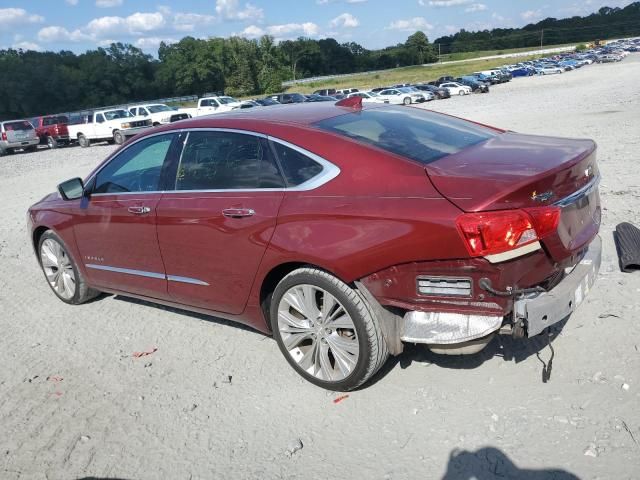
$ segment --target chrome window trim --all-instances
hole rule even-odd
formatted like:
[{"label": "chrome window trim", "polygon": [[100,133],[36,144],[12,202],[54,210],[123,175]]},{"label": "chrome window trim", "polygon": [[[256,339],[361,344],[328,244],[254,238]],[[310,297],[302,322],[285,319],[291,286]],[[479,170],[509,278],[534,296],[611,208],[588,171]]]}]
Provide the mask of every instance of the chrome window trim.
[{"label": "chrome window trim", "polygon": [[[160,135],[187,133],[184,143],[189,139],[189,132],[202,131],[212,131],[234,133],[250,135],[277,143],[294,150],[312,159],[323,167],[322,171],[315,176],[303,183],[294,187],[245,189],[222,189],[174,190],[127,192],[99,193],[91,193],[92,197],[131,195],[202,193],[246,193],[265,192],[310,191],[324,185],[338,176],[341,172],[339,167],[320,156],[303,148],[282,139],[254,131],[219,127],[203,127],[201,128],[187,128],[160,132],[148,135],[133,142],[125,147],[118,155],[139,142],[152,137]],[[116,157],[114,157],[88,178],[85,184],[89,183],[95,177]],[[183,145],[178,165],[180,165],[184,149]]]},{"label": "chrome window trim", "polygon": [[574,203],[583,197],[587,196],[597,189],[601,179],[601,176],[598,174],[586,185],[580,189],[555,203],[554,205],[561,207],[565,207]]},{"label": "chrome window trim", "polygon": [[92,269],[112,272],[158,279],[168,280],[174,282],[205,286],[210,286],[207,282],[198,279],[187,277],[172,275],[166,275],[161,273],[145,271],[104,265],[90,264],[85,264],[85,267]]}]

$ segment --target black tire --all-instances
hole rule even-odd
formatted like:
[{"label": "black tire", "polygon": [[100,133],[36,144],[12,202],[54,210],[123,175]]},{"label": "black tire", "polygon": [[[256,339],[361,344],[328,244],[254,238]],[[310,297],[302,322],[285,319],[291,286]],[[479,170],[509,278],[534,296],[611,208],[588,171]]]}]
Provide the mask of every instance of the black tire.
[{"label": "black tire", "polygon": [[118,145],[122,145],[125,141],[126,140],[124,135],[123,135],[121,131],[117,130],[113,132],[113,141]]},{"label": "black tire", "polygon": [[409,97],[405,97],[403,100],[403,104],[409,106],[407,105],[411,105],[412,101],[413,100]]},{"label": "black tire", "polygon": [[7,154],[7,152],[3,149],[0,148],[0,157],[1,157]]},{"label": "black tire", "polygon": [[[38,260],[48,285],[56,296],[61,300],[66,303],[74,305],[78,305],[98,296],[100,292],[88,286],[85,279],[80,271],[74,258],[69,252],[69,250],[61,238],[53,230],[48,230],[42,234],[38,243],[38,248],[37,252]],[[43,243],[48,239],[54,240],[61,246],[69,260],[75,276],[75,290],[74,295],[70,298],[64,298],[56,291],[47,279],[42,262],[41,253]]]},{"label": "black tire", "polygon": [[[360,293],[332,275],[316,268],[301,268],[292,272],[283,278],[277,286],[272,297],[270,307],[270,317],[273,335],[281,351],[289,363],[297,373],[310,382],[325,389],[339,391],[349,391],[357,388],[369,380],[380,368],[386,361],[389,355],[379,322],[374,316],[369,304]],[[303,284],[316,286],[330,293],[344,307],[354,324],[359,346],[359,354],[358,359],[351,373],[344,379],[337,381],[326,381],[317,378],[301,368],[292,357],[284,344],[281,333],[278,327],[278,308],[281,300],[285,293],[294,286]]]},{"label": "black tire", "polygon": [[91,142],[84,134],[80,134],[78,137],[78,141],[79,145],[83,148],[87,148],[91,146]]},{"label": "black tire", "polygon": [[50,136],[47,136],[46,139],[46,144],[49,149],[54,149],[58,147],[58,143],[57,140]]}]

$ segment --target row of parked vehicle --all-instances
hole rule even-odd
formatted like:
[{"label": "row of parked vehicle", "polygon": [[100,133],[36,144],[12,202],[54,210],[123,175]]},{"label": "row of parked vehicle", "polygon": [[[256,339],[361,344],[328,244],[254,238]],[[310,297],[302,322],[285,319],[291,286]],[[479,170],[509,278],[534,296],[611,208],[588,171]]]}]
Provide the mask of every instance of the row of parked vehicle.
[{"label": "row of parked vehicle", "polygon": [[335,101],[350,97],[361,97],[363,102],[408,105],[476,93],[488,93],[491,86],[511,81],[515,77],[558,74],[577,69],[589,64],[615,62],[620,61],[631,52],[640,51],[640,38],[615,42],[584,52],[572,52],[532,61],[527,61],[469,74],[460,77],[444,76],[435,81],[420,83],[384,86],[362,91],[356,88],[318,90],[311,94],[289,92],[270,95],[266,97],[241,101],[223,94],[210,95],[198,100],[197,106],[190,108],[174,108],[160,103],[138,104],[71,113],[41,116],[33,118],[0,122],[0,156],[19,150],[28,152],[35,151],[39,145],[45,145],[49,148],[73,144],[88,147],[94,142],[124,143],[126,139],[146,129],[190,118],[244,109],[266,107],[282,104]]}]

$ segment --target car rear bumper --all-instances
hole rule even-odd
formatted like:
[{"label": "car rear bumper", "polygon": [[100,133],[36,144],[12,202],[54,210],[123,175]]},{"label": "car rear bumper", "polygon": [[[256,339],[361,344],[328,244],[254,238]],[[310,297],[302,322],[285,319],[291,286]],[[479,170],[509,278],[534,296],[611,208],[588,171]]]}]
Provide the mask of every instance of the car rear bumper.
[{"label": "car rear bumper", "polygon": [[27,139],[19,141],[0,141],[0,149],[7,150],[5,149],[23,148],[38,145],[40,142],[39,137],[34,139]]},{"label": "car rear bumper", "polygon": [[[569,316],[582,302],[595,282],[600,267],[602,244],[600,237],[596,236],[590,244],[586,252],[578,264],[553,288],[547,292],[528,294],[514,302],[513,322],[524,322],[528,338],[541,333],[547,328]],[[399,333],[401,341],[433,345],[452,345],[461,344],[482,338],[500,329],[507,318],[499,314],[420,311],[407,311],[399,322]]]},{"label": "car rear bumper", "polygon": [[595,282],[601,264],[602,242],[600,237],[596,236],[589,246],[586,253],[581,260],[565,278],[549,292],[530,294],[514,303],[514,317],[525,322],[528,337],[532,337],[540,333],[550,326],[562,320],[571,314],[582,302]]}]

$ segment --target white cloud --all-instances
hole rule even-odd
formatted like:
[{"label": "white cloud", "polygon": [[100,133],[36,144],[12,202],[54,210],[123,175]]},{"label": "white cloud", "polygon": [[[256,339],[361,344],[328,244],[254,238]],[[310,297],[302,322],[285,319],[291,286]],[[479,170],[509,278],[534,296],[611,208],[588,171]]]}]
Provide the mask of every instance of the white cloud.
[{"label": "white cloud", "polygon": [[483,11],[487,10],[488,7],[484,4],[480,3],[474,3],[465,9],[465,12],[471,13]]},{"label": "white cloud", "polygon": [[344,28],[354,28],[359,26],[360,24],[359,20],[350,13],[343,13],[330,21],[330,26],[333,28],[337,28],[341,27]]},{"label": "white cloud", "polygon": [[179,40],[172,38],[148,37],[140,37],[135,42],[135,46],[144,50],[153,50],[158,49],[161,42],[165,42],[167,44],[177,43]]},{"label": "white cloud", "polygon": [[95,3],[96,7],[103,8],[109,8],[121,6],[123,4],[123,0],[96,0]]},{"label": "white cloud", "polygon": [[492,15],[492,19],[493,19],[499,22],[502,22],[506,20],[506,18],[502,16],[495,12]]},{"label": "white cloud", "polygon": [[410,31],[423,30],[430,30],[434,28],[433,25],[429,24],[424,17],[414,17],[414,18],[403,20],[397,20],[390,23],[385,29],[390,30]]},{"label": "white cloud", "polygon": [[520,15],[523,20],[528,21],[533,21],[541,18],[542,14],[541,10],[529,10],[522,12]]},{"label": "white cloud", "polygon": [[[450,7],[468,4],[473,0],[429,0],[428,5],[434,7]],[[425,1],[423,0],[419,0],[419,4],[425,6]]]},{"label": "white cloud", "polygon": [[6,8],[4,9],[0,9],[0,27],[4,27],[22,25],[40,23],[44,21],[44,17],[38,15],[32,14],[21,8]]},{"label": "white cloud", "polygon": [[194,31],[198,27],[202,27],[212,25],[218,21],[217,17],[210,15],[191,13],[175,13],[173,16],[173,26],[177,31],[186,32]]},{"label": "white cloud", "polygon": [[16,43],[11,47],[17,50],[30,50],[37,51],[41,50],[41,46],[36,43],[27,41],[24,41]]},{"label": "white cloud", "polygon": [[250,25],[243,30],[240,35],[249,38],[256,38],[261,36],[265,34],[265,31],[261,28],[255,25]]},{"label": "white cloud", "polygon": [[66,3],[72,6],[76,6],[78,4],[78,0],[65,0]]},{"label": "white cloud", "polygon": [[91,40],[89,36],[83,33],[79,30],[70,31],[63,27],[52,26],[50,27],[46,27],[38,32],[38,40],[45,43],[62,43],[79,42]]},{"label": "white cloud", "polygon": [[263,28],[253,24],[245,28],[239,35],[249,38],[256,38],[265,35],[271,35],[278,41],[295,38],[300,36],[311,37],[319,36],[320,30],[318,25],[312,22],[306,22],[302,23],[293,23],[274,25],[270,25]]},{"label": "white cloud", "polygon": [[222,18],[232,20],[246,20],[259,19],[263,18],[264,14],[263,10],[248,3],[244,4],[244,8],[240,8],[239,0],[216,0],[216,11]]},{"label": "white cloud", "polygon": [[353,4],[364,3],[368,1],[369,0],[316,0],[317,5],[325,5],[331,3],[341,2],[349,4]]}]

